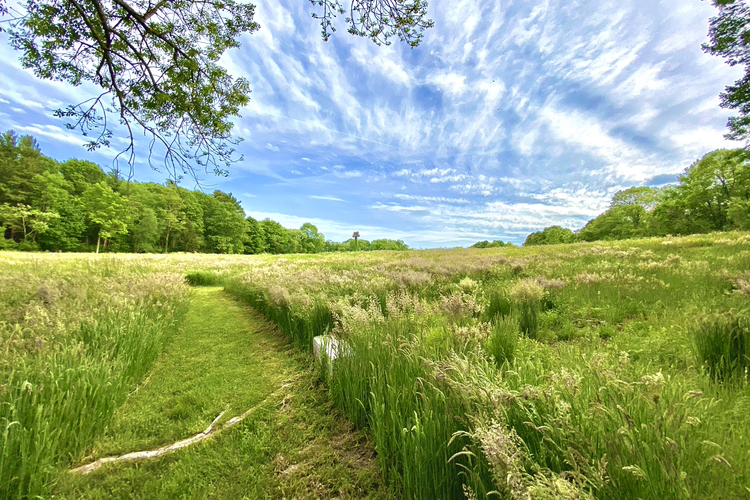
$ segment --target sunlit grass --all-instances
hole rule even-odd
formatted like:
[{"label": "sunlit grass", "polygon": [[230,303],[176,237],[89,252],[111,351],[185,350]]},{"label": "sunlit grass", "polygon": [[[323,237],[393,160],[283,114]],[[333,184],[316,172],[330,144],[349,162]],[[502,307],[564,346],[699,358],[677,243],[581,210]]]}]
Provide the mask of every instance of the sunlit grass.
[{"label": "sunlit grass", "polygon": [[[750,235],[738,232],[712,235],[525,248],[439,250],[308,256],[116,256],[100,267],[94,259],[6,254],[13,272],[39,274],[56,265],[105,280],[133,268],[135,276],[156,270],[194,276],[203,283],[224,283],[226,290],[266,314],[302,352],[310,350],[313,336],[330,333],[346,341],[351,351],[320,372],[337,407],[356,425],[369,430],[386,480],[409,499],[481,498],[495,491],[505,498],[689,499],[747,498],[750,481],[750,388],[747,381],[748,270],[750,266]],[[28,300],[24,294],[7,297],[15,328],[25,328],[36,319],[18,313]],[[26,335],[23,341],[32,346],[35,336]]]}]

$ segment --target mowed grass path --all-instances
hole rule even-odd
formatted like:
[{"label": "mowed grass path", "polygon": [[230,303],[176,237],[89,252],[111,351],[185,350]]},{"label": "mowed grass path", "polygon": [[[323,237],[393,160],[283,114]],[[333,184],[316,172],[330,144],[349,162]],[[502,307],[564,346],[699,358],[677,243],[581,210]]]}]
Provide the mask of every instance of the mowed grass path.
[{"label": "mowed grass path", "polygon": [[59,498],[176,498],[257,499],[393,498],[383,484],[369,443],[364,435],[353,430],[346,420],[333,409],[311,366],[310,358],[294,351],[273,327],[257,313],[229,297],[219,288],[197,288],[184,326],[166,346],[150,377],[118,410],[110,429],[93,447],[84,464],[102,457],[156,448],[198,434],[224,410],[217,426],[253,407],[254,411],[240,423],[201,442],[157,459],[109,464],[87,475],[61,473],[56,493]]}]

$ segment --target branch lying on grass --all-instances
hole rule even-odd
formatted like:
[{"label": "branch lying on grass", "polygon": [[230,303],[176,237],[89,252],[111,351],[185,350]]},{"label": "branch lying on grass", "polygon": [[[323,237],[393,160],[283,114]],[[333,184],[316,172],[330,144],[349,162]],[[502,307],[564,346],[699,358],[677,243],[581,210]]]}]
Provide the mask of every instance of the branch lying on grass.
[{"label": "branch lying on grass", "polygon": [[208,437],[216,432],[215,423],[223,416],[224,412],[221,412],[203,432],[199,433],[194,436],[154,450],[135,452],[130,453],[119,456],[104,457],[96,461],[71,470],[71,472],[75,472],[83,474],[87,474],[99,468],[106,463],[156,458],[200,441]]},{"label": "branch lying on grass", "polygon": [[227,421],[222,427],[217,429],[215,426],[225,412],[221,412],[211,423],[205,430],[189,438],[152,450],[133,452],[118,456],[111,456],[102,458],[91,463],[80,466],[70,471],[74,473],[87,474],[96,470],[105,464],[126,461],[131,461],[143,459],[151,459],[156,458],[201,441],[240,422],[256,409],[272,397],[276,396],[280,390],[277,390],[266,398],[261,402],[247,410],[240,415],[234,417]]}]

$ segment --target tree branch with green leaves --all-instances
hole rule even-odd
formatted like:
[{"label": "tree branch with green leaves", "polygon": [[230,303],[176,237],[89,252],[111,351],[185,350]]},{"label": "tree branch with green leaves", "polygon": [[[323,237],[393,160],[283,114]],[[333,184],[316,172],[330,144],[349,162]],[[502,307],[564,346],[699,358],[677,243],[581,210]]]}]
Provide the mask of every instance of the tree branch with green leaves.
[{"label": "tree branch with green leaves", "polygon": [[[249,101],[250,84],[245,78],[234,78],[218,62],[227,50],[239,47],[241,35],[259,30],[260,26],[254,21],[255,5],[231,0],[27,0],[12,17],[4,0],[0,0],[0,27],[7,26],[11,45],[22,53],[22,66],[33,70],[39,78],[66,82],[76,86],[89,81],[103,90],[96,96],[54,111],[55,116],[70,119],[66,126],[90,138],[86,145],[91,150],[110,146],[120,151],[114,161],[125,160],[133,168],[136,158],[138,131],[142,132],[148,146],[148,163],[153,168],[164,167],[176,180],[186,173],[196,179],[197,169],[226,175],[231,164],[242,159],[235,148],[240,139],[232,135],[233,120]],[[369,37],[377,44],[389,44],[393,35],[415,48],[421,42],[424,30],[434,25],[426,18],[427,2],[422,0],[353,0],[346,21],[352,34]],[[332,19],[345,11],[338,0],[313,0],[324,12],[312,15],[321,21],[325,41],[334,30]],[[124,143],[114,137],[114,123],[107,118],[113,113],[126,135]]]},{"label": "tree branch with green leaves", "polygon": [[745,75],[733,84],[726,87],[724,92],[720,93],[721,107],[739,111],[739,116],[730,117],[727,124],[729,131],[726,135],[727,139],[750,141],[750,9],[745,0],[713,0],[714,5],[719,9],[719,15],[710,20],[709,29],[709,37],[710,41],[702,46],[703,50],[710,54],[724,58],[727,64],[731,66],[742,65],[745,69]]}]

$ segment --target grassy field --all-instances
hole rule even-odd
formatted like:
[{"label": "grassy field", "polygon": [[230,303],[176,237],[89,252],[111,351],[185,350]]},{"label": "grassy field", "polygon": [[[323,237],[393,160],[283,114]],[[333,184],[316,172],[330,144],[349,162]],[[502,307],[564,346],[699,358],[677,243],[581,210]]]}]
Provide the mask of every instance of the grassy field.
[{"label": "grassy field", "polygon": [[[223,498],[235,500],[241,498],[390,498],[366,436],[355,429],[332,406],[309,357],[292,348],[273,325],[217,288],[188,289],[183,268],[195,264],[196,258],[184,256],[164,261],[158,256],[108,256],[2,253],[0,257],[0,302],[2,306],[0,376],[0,498]],[[203,442],[155,460],[110,464],[88,475],[72,474],[69,469],[102,457],[152,449],[197,434],[222,411],[224,416],[215,423],[221,431]],[[224,432],[222,426],[249,409],[248,417]]]},{"label": "grassy field", "polygon": [[[750,498],[750,393],[747,368],[750,363],[750,234],[724,233],[676,238],[543,247],[277,256],[128,255],[93,259],[87,256],[1,254],[3,306],[8,320],[3,325],[3,411],[4,442],[0,479],[10,492],[32,491],[63,464],[167,441],[200,429],[222,409],[251,405],[278,380],[269,374],[258,393],[233,390],[232,381],[209,377],[197,385],[175,374],[169,363],[190,367],[191,349],[210,358],[211,342],[202,349],[189,339],[162,368],[166,377],[151,381],[129,399],[126,395],[150,370],[156,352],[183,311],[186,294],[182,276],[194,284],[220,286],[276,323],[300,353],[308,352],[314,335],[332,334],[348,342],[347,354],[319,372],[334,406],[372,438],[384,480],[399,497],[413,499],[483,498],[493,494],[506,499],[627,499]],[[95,490],[96,481],[65,479],[59,491],[94,497],[158,482],[170,470],[212,463],[216,453],[233,457],[218,464],[211,479],[175,490],[174,496],[211,496],[230,485],[218,479],[228,471],[286,469],[295,461],[249,452],[239,445],[246,428],[184,452],[115,474],[97,472],[112,490]],[[144,328],[116,329],[132,344],[154,343],[131,351],[139,354],[120,361],[123,340],[113,332],[101,340],[83,336],[85,322],[109,320],[113,325],[141,323],[166,334],[144,334]],[[95,414],[72,405],[57,408],[59,394],[46,384],[59,376],[81,390],[82,403],[107,405]],[[103,384],[114,394],[97,403],[96,369],[117,369],[119,384]],[[296,493],[275,482],[265,497],[256,490],[246,498],[297,498],[312,486],[295,482]],[[372,475],[369,480],[327,483],[357,485],[359,496],[384,494]],[[246,362],[239,353],[225,362],[228,373],[240,378]],[[269,407],[258,419],[273,428],[284,417]],[[27,475],[16,475],[14,453],[23,454]],[[67,290],[57,299],[45,301],[44,280],[52,290]],[[60,411],[70,413],[89,427],[70,426],[71,418],[56,419]],[[306,462],[305,474],[326,469],[323,462]],[[312,431],[286,428],[288,441]],[[151,286],[153,276],[171,285]],[[61,325],[54,335],[47,325]],[[222,487],[204,489],[213,481]],[[201,371],[202,361],[189,370]]]},{"label": "grassy field", "polygon": [[201,432],[220,412],[225,414],[217,423],[220,429],[229,419],[252,409],[251,414],[235,427],[218,433],[208,440],[155,460],[107,465],[87,476],[60,472],[55,490],[56,498],[69,499],[137,498],[141,499],[208,498],[229,500],[279,498],[318,499],[385,499],[390,497],[372,457],[372,450],[363,434],[354,431],[331,405],[307,357],[295,352],[273,327],[258,314],[228,297],[218,288],[197,290],[180,333],[168,342],[148,381],[118,409],[108,430],[96,440],[84,462],[110,455],[118,455],[136,450],[149,450]]},{"label": "grassy field", "polygon": [[172,334],[187,310],[188,288],[180,276],[173,273],[151,272],[110,259],[91,259],[86,256],[62,260],[45,256],[2,254],[0,258],[0,379],[0,498],[29,498],[46,494],[55,468],[82,458],[93,439],[105,430],[116,408],[125,401],[128,393],[150,370],[168,337]]}]

